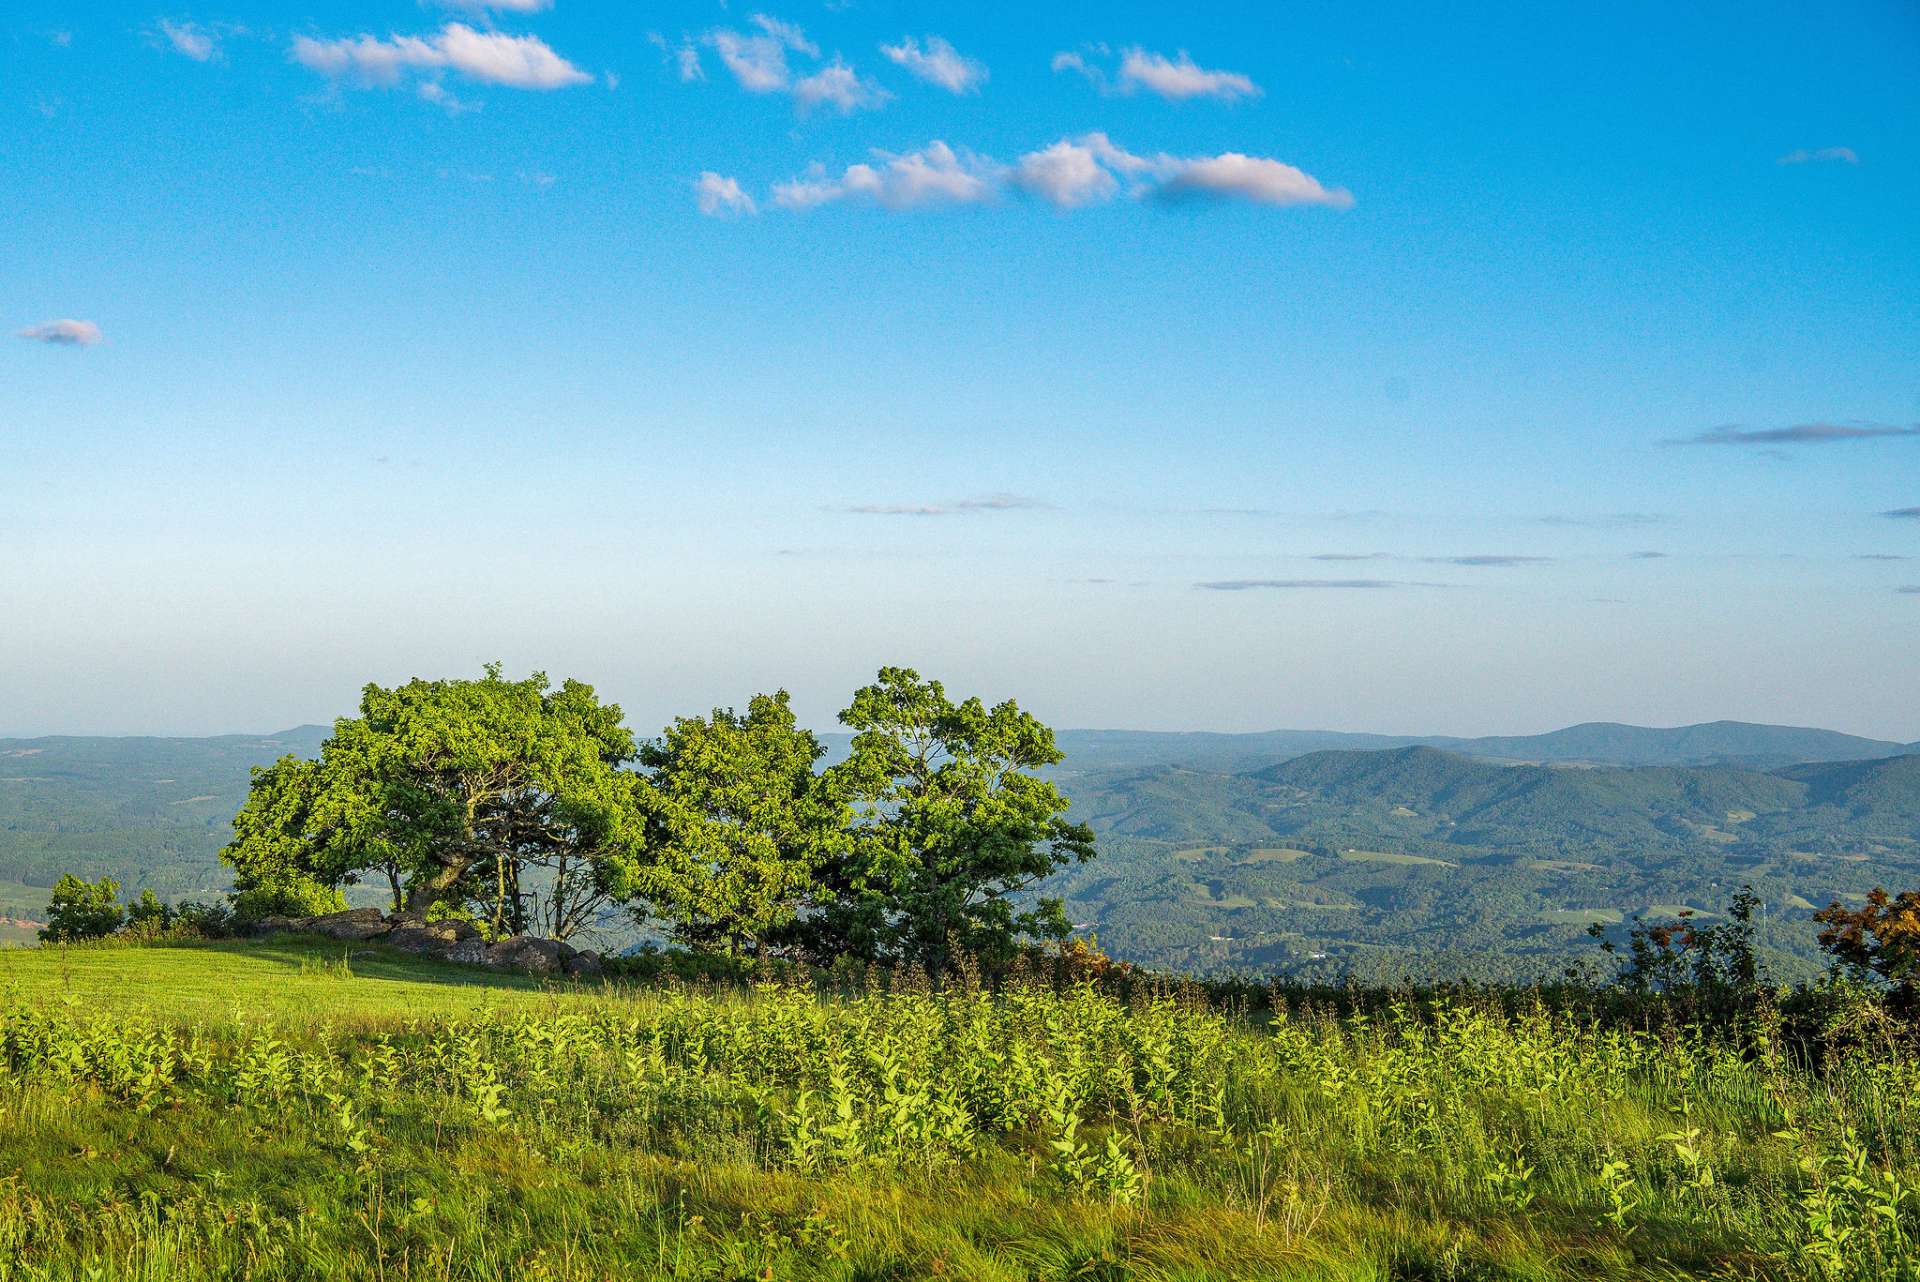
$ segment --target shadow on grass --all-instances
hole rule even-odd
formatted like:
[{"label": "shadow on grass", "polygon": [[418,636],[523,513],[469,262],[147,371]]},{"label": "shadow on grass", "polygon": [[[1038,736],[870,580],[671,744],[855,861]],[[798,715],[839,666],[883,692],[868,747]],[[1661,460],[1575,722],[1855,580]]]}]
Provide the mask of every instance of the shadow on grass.
[{"label": "shadow on grass", "polygon": [[520,991],[574,991],[582,986],[559,976],[541,977],[462,964],[405,952],[370,941],[343,941],[319,935],[279,935],[263,941],[225,941],[180,947],[203,949],[230,955],[263,959],[297,973],[344,965],[353,979],[419,983],[470,988],[496,988]]}]

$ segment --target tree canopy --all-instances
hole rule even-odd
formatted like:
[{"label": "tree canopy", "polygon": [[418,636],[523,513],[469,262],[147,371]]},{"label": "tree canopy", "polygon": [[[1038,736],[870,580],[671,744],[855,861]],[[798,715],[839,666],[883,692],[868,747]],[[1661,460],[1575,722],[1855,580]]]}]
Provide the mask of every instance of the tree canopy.
[{"label": "tree canopy", "polygon": [[939,681],[925,680],[911,668],[888,667],[856,694],[839,720],[855,732],[849,759],[828,773],[858,811],[848,849],[826,872],[830,891],[814,933],[834,948],[859,954],[918,961],[937,973],[949,963],[954,948],[997,961],[1023,936],[1063,937],[1070,927],[1056,899],[1017,901],[1015,897],[1064,865],[1094,857],[1094,837],[1089,827],[1064,820],[1068,801],[1055,785],[1030,772],[1063,760],[1050,729],[1009,700],[989,708],[977,697],[954,703]]},{"label": "tree canopy", "polygon": [[365,687],[358,717],[340,719],[315,763],[288,757],[259,772],[223,857],[235,867],[239,891],[293,898],[379,876],[387,880],[396,905],[422,914],[437,908],[473,911],[501,931],[521,932],[536,923],[558,938],[580,928],[603,895],[596,866],[608,851],[639,845],[642,834],[634,775],[619,768],[636,750],[617,705],[602,704],[591,687],[571,680],[554,689],[542,673],[509,682],[493,664],[481,679],[416,680],[395,688]]},{"label": "tree canopy", "polygon": [[751,945],[757,952],[770,933],[793,922],[813,896],[820,869],[846,846],[849,809],[830,779],[814,772],[825,750],[812,733],[797,726],[786,691],[752,697],[745,715],[719,708],[709,717],[678,718],[659,740],[642,745],[638,758],[649,784],[639,793],[646,820],[644,850],[617,853],[610,861],[609,880],[617,894],[636,901],[638,912],[667,920],[676,939],[693,946],[734,952]]},{"label": "tree canopy", "polygon": [[775,948],[824,959],[845,954],[945,968],[955,947],[990,960],[1007,958],[1022,937],[1063,937],[1068,927],[1057,901],[1025,896],[1037,880],[1094,852],[1090,829],[1065,821],[1066,797],[1033,772],[1062,760],[1050,729],[1012,702],[957,701],[909,668],[884,668],[839,717],[855,733],[848,760],[822,771],[823,744],[797,723],[786,691],[753,696],[745,710],[676,719],[658,739],[636,744],[618,709],[575,680],[553,688],[542,673],[509,682],[494,664],[479,678],[365,687],[358,716],[338,720],[315,761],[289,756],[258,770],[223,857],[235,868],[237,912],[311,914],[343,907],[342,887],[384,880],[396,910],[471,915],[494,935],[535,931],[566,939],[614,905],[692,948],[734,952]]}]

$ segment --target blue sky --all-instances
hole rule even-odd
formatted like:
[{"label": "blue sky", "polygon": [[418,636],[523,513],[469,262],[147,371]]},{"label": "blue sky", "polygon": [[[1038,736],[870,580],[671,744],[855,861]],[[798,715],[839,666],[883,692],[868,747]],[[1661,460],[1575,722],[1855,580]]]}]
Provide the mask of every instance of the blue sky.
[{"label": "blue sky", "polygon": [[1920,13],[1909,4],[1499,7],[1214,6],[609,3],[68,4],[14,0],[0,32],[0,734],[258,731],[346,711],[361,682],[474,671],[488,658],[596,681],[642,725],[784,684],[818,725],[882,662],[903,662],[1072,726],[1518,733],[1591,718],[1667,724],[1731,716],[1920,738],[1920,515],[1920,430]]}]

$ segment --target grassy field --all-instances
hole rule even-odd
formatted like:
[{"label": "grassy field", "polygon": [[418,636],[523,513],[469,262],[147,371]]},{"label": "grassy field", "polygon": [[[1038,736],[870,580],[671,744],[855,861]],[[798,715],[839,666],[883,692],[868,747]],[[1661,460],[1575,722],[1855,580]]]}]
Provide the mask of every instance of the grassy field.
[{"label": "grassy field", "polygon": [[291,944],[0,953],[0,1278],[918,1279],[1200,1279],[1738,1278],[1914,1280],[1920,1215],[1920,1065],[1862,1050],[1814,1067],[1735,1051],[1686,1031],[1603,1029],[1562,1014],[1449,1004],[1364,1020],[1299,1009],[1268,1021],[1211,1008],[1189,989],[1115,1000],[1089,989],[817,996],[810,992],[547,987],[353,948]]}]

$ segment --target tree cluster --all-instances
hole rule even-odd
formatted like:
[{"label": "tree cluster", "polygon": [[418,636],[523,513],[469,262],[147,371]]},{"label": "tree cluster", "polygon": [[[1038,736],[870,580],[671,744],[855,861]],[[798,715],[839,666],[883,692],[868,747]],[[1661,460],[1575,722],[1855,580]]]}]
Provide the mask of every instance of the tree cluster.
[{"label": "tree cluster", "polygon": [[575,680],[553,687],[541,673],[509,681],[494,664],[479,678],[365,687],[358,716],[338,720],[317,761],[289,756],[258,770],[223,857],[235,870],[237,915],[310,914],[344,907],[344,886],[384,884],[395,910],[470,917],[492,935],[536,933],[562,939],[622,912],[696,950],[829,960],[846,955],[944,968],[958,950],[990,960],[1009,956],[1024,938],[1064,937],[1068,926],[1058,903],[1021,893],[1063,865],[1093,857],[1091,830],[1066,820],[1067,798],[1035,772],[1062,760],[1051,730],[1012,702],[953,701],[940,684],[906,668],[885,667],[839,716],[853,735],[848,759],[823,769],[824,744],[796,722],[785,691],[754,696],[745,708],[677,719],[656,740],[636,741],[618,709]]}]

